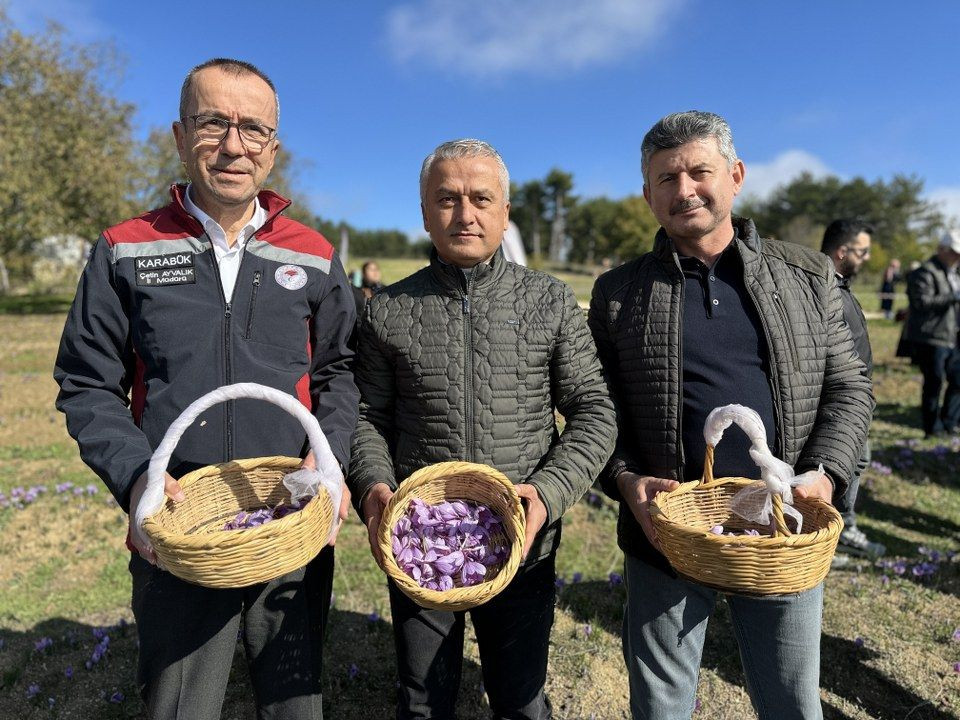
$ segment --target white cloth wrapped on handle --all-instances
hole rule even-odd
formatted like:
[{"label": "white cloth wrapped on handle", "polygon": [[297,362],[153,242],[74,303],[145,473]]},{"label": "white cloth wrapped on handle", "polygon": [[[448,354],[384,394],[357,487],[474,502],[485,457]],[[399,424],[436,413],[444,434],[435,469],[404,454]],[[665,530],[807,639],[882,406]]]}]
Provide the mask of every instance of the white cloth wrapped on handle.
[{"label": "white cloth wrapped on handle", "polygon": [[331,536],[338,526],[338,513],[342,495],[343,473],[318,422],[299,400],[281,391],[256,383],[237,383],[213,390],[191,403],[171,425],[153,454],[147,472],[147,486],[135,511],[134,531],[142,545],[150,547],[150,542],[142,526],[146,519],[162,508],[164,502],[165,474],[171,456],[181,436],[202,412],[219,403],[237,399],[260,399],[279,406],[297,419],[305,430],[316,462],[317,470],[301,468],[284,476],[283,481],[293,500],[317,495],[321,487],[327,490],[331,500],[334,516],[331,528]]},{"label": "white cloth wrapped on handle", "polygon": [[731,500],[731,510],[749,522],[764,526],[769,525],[772,517],[772,494],[779,494],[783,501],[783,516],[792,518],[796,523],[796,533],[800,534],[802,527],[802,514],[793,507],[792,488],[813,483],[823,471],[823,467],[796,475],[792,466],[774,456],[767,445],[765,428],[759,414],[752,409],[741,405],[732,404],[716,408],[708,415],[704,429],[704,436],[707,444],[715,447],[719,442],[725,430],[735,423],[743,429],[752,443],[749,454],[761,471],[761,480],[748,486],[736,494]]}]

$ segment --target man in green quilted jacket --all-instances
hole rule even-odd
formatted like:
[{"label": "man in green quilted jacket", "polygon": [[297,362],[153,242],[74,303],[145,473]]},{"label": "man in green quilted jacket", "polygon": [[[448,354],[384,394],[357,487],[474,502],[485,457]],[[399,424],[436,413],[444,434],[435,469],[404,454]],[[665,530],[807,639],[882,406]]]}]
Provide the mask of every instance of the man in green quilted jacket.
[{"label": "man in green quilted jacket", "polygon": [[[496,150],[479,140],[459,140],[441,144],[423,163],[420,179],[423,220],[434,246],[429,266],[383,290],[369,301],[360,325],[355,376],[362,395],[348,483],[358,510],[369,531],[372,553],[382,565],[375,537],[385,505],[401,482],[416,470],[443,461],[462,460],[492,465],[514,482],[525,508],[524,560],[512,582],[497,597],[470,611],[481,656],[483,679],[494,718],[551,718],[550,704],[544,692],[548,646],[555,596],[554,558],[563,514],[590,486],[611,454],[615,439],[615,416],[584,315],[569,287],[551,276],[505,261],[500,247],[510,211],[508,171]],[[465,613],[422,609],[390,583],[389,588],[398,659],[398,718],[453,717],[461,672]],[[555,410],[565,418],[563,433],[557,433]]]}]

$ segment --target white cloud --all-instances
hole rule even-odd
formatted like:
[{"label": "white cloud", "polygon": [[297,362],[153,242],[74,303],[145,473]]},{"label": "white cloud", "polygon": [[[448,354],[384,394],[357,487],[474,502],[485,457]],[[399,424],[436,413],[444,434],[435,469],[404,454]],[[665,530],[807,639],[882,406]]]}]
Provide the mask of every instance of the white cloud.
[{"label": "white cloud", "polygon": [[939,208],[947,217],[951,225],[956,226],[960,226],[960,186],[948,186],[934,189],[927,193],[927,199],[937,204]]},{"label": "white cloud", "polygon": [[831,171],[824,161],[808,152],[796,148],[779,153],[772,161],[764,163],[745,162],[746,175],[741,198],[753,197],[765,200],[778,187],[788,183],[806,171],[816,177],[838,174]]},{"label": "white cloud", "polygon": [[387,18],[388,39],[395,56],[402,61],[422,59],[452,72],[477,76],[522,72],[547,73],[577,69],[612,61],[642,47],[655,36],[663,32],[668,18],[681,4],[680,0],[598,0],[588,3],[577,0],[490,0],[482,4],[450,2],[446,0],[420,0],[392,9]]},{"label": "white cloud", "polygon": [[7,12],[14,25],[20,29],[29,32],[43,31],[48,21],[53,21],[62,26],[68,36],[79,41],[88,42],[109,37],[109,29],[96,15],[90,3],[83,0],[6,0]]}]

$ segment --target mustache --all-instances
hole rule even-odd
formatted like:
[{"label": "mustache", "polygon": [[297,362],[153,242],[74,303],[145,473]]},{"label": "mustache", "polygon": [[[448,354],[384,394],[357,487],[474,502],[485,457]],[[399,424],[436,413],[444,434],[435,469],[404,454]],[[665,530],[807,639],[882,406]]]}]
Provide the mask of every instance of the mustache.
[{"label": "mustache", "polygon": [[670,209],[670,214],[673,215],[708,206],[708,202],[702,198],[697,197],[683,200],[673,205]]}]

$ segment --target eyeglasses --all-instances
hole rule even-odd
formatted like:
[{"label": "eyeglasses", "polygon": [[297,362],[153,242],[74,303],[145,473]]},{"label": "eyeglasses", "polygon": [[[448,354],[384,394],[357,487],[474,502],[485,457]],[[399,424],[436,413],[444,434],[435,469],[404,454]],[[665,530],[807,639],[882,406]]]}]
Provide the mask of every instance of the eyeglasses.
[{"label": "eyeglasses", "polygon": [[193,120],[196,135],[201,141],[211,143],[220,143],[227,135],[231,127],[236,127],[242,142],[250,149],[262,150],[276,136],[276,129],[262,124],[250,122],[242,123],[235,123],[219,117],[206,115],[192,115],[185,119]]},{"label": "eyeglasses", "polygon": [[862,259],[869,256],[871,251],[869,246],[865,247],[855,248],[849,246],[845,246],[848,253],[854,255],[858,259]]}]

